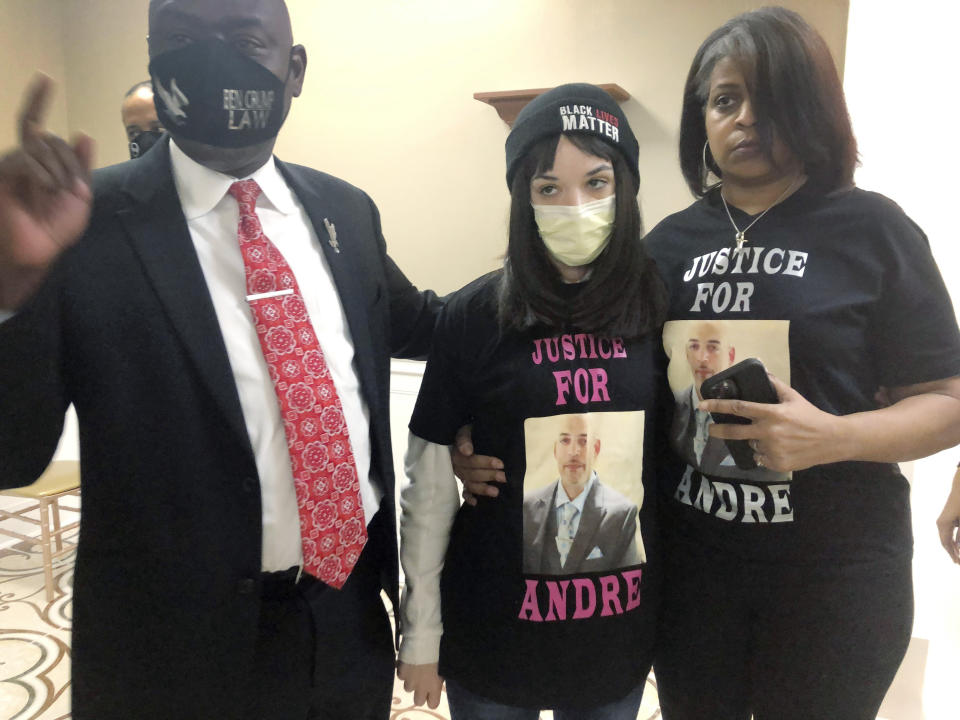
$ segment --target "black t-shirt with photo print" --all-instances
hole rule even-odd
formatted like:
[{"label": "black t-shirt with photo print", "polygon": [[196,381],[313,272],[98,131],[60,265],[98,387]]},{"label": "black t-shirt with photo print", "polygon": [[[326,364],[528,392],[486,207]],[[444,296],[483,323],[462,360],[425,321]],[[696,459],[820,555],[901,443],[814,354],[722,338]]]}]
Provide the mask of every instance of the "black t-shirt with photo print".
[{"label": "black t-shirt with photo print", "polygon": [[[651,664],[660,581],[659,541],[657,529],[655,468],[668,472],[670,459],[653,457],[665,447],[671,401],[665,378],[666,361],[657,336],[634,342],[542,326],[523,333],[501,332],[495,319],[499,271],[478,279],[450,298],[440,319],[410,427],[415,435],[438,444],[451,444],[459,427],[472,422],[475,452],[503,459],[507,481],[497,498],[479,498],[477,507],[462,505],[454,522],[441,579],[443,633],[440,656],[440,675],[455,679],[472,691],[503,704],[540,707],[601,705],[621,697],[644,680]],[[625,461],[642,470],[643,495],[635,491],[627,501],[621,493],[603,490],[621,508],[631,508],[627,523],[639,522],[645,563],[602,569],[603,541],[581,551],[583,562],[575,573],[524,573],[524,490],[527,456],[524,423],[570,421],[562,415],[611,413],[602,432],[617,435],[617,416],[640,420],[618,438]],[[616,552],[607,548],[610,557],[638,557],[632,548],[624,555],[622,542]],[[593,474],[595,490],[617,479]],[[549,491],[544,485],[538,494],[541,503],[550,507]],[[555,528],[543,548],[559,547]],[[613,444],[605,435],[599,457]],[[556,460],[550,455],[552,479],[557,477]],[[581,529],[590,522],[584,510]],[[574,298],[576,285],[564,289]]]},{"label": "black t-shirt with photo print", "polygon": [[[782,349],[788,359],[791,386],[819,409],[838,415],[877,409],[876,391],[960,375],[960,336],[951,302],[923,232],[889,198],[854,188],[824,196],[804,187],[771,210],[748,231],[743,253],[734,251],[734,232],[717,190],[658,224],[645,240],[669,288],[671,322],[718,319],[737,322],[741,337],[754,320],[789,322],[788,347]],[[793,472],[791,482],[767,483],[751,478],[709,477],[688,466],[680,481],[661,485],[661,507],[666,510],[671,535],[691,546],[718,551],[734,560],[829,566],[834,561],[868,568],[910,560],[912,547],[908,484],[895,464],[844,462]],[[749,225],[753,218],[731,206],[732,217],[740,229]],[[778,323],[756,323],[758,335]],[[670,363],[687,362],[675,348]]]}]

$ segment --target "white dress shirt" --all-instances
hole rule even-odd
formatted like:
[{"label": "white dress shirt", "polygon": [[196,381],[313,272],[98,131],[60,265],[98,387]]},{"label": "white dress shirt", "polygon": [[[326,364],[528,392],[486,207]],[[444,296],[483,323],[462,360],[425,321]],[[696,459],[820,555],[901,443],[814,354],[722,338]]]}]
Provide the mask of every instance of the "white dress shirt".
[{"label": "white dress shirt", "polygon": [[[187,224],[211,296],[232,369],[259,476],[262,501],[262,570],[283,570],[303,563],[296,496],[285,433],[278,402],[246,299],[245,271],[238,243],[239,208],[235,199],[226,192],[236,179],[197,164],[170,141],[173,176]],[[354,360],[354,346],[339,297],[312,223],[272,159],[250,176],[263,189],[255,207],[264,232],[283,255],[294,273],[343,407],[360,482],[361,496],[368,524],[378,508],[382,494],[370,481],[369,411],[362,397]]]},{"label": "white dress shirt", "polygon": [[592,471],[587,483],[577,497],[572,500],[568,498],[566,491],[563,487],[562,481],[558,480],[558,487],[555,500],[555,507],[556,517],[559,524],[562,512],[562,508],[567,505],[571,505],[575,509],[575,513],[571,522],[571,532],[574,537],[579,529],[580,520],[585,504],[585,500],[594,484],[598,479],[598,475],[596,471]]},{"label": "white dress shirt", "polygon": [[556,543],[562,566],[564,566],[579,527],[586,498],[597,478],[597,473],[593,471],[586,485],[576,498],[570,500],[559,479],[555,502],[555,508],[557,527]]}]

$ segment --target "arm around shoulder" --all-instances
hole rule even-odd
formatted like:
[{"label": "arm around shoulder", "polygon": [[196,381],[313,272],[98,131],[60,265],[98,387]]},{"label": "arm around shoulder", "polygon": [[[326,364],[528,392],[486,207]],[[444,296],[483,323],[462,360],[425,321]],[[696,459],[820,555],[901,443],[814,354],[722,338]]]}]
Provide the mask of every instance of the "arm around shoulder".
[{"label": "arm around shoulder", "polygon": [[430,350],[436,321],[444,302],[431,290],[422,291],[415,287],[386,252],[386,243],[382,233],[380,214],[373,200],[364,193],[370,209],[375,239],[381,255],[386,284],[387,300],[389,304],[389,327],[391,355],[396,358],[425,359]]},{"label": "arm around shoulder", "polygon": [[893,403],[888,407],[838,418],[840,432],[838,437],[842,450],[840,459],[882,462],[902,462],[923,458],[960,443],[960,376],[935,381],[889,389],[888,394]]},{"label": "arm around shoulder", "polygon": [[390,343],[392,357],[415,359],[425,359],[431,348],[436,322],[444,302],[431,290],[419,291],[406,277],[390,257],[386,255],[387,280],[390,303]]}]

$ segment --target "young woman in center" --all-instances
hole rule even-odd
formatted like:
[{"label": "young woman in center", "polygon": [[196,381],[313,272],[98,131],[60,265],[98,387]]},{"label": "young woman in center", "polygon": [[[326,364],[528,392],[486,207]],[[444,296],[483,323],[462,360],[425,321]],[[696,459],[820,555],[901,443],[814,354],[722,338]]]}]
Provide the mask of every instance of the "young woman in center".
[{"label": "young woman in center", "polygon": [[[667,443],[663,409],[670,406],[658,333],[665,308],[664,287],[641,245],[636,140],[618,103],[598,86],[571,83],[542,94],[521,111],[506,142],[507,179],[511,200],[508,247],[503,267],[470,283],[449,300],[438,326],[413,417],[406,471],[412,482],[402,495],[401,554],[406,583],[401,612],[403,636],[398,673],[418,702],[437,706],[443,677],[453,720],[536,719],[541,709],[552,709],[557,720],[635,720],[651,661],[660,582],[653,468]],[[459,427],[472,422],[476,452],[501,458],[508,469],[499,497],[461,506],[448,450]]]}]

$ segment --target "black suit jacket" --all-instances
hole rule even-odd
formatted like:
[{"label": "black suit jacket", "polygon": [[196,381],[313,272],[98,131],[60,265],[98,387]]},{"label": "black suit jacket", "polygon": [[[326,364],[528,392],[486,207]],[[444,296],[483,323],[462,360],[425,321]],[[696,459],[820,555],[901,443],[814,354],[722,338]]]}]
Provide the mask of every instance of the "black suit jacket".
[{"label": "black suit jacket", "polygon": [[[82,480],[82,519],[74,585],[73,692],[75,720],[240,718],[246,703],[245,686],[252,665],[260,599],[261,509],[258,476],[224,342],[174,185],[167,142],[140,159],[96,172],[92,218],[84,237],[57,262],[43,288],[15,317],[0,326],[0,487],[21,486],[38,478],[54,452],[67,406],[73,402],[79,418]],[[370,412],[373,475],[384,495],[380,512],[388,515],[381,583],[395,601],[397,593],[394,486],[388,423],[389,356],[420,357],[427,352],[439,303],[433,294],[417,292],[386,254],[377,211],[367,194],[333,177],[303,167],[281,164],[281,172],[307,211],[325,254],[351,330],[363,395]],[[340,254],[329,247],[323,217],[336,225]]]},{"label": "black suit jacket", "polygon": [[560,486],[560,480],[525,496],[523,505],[524,573],[567,574],[608,570],[634,565],[641,562],[636,542],[638,512],[636,504],[618,492],[604,485],[597,478],[586,496],[580,522],[564,566],[560,567],[560,559],[555,540],[557,532],[555,505]]},{"label": "black suit jacket", "polygon": [[673,420],[671,436],[674,447],[677,452],[685,462],[694,467],[710,474],[716,474],[725,460],[735,472],[736,468],[723,440],[712,436],[708,437],[700,462],[698,464],[694,447],[694,438],[697,432],[696,417],[696,409],[691,400],[692,387],[688,387],[677,397]]}]

